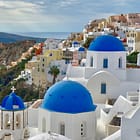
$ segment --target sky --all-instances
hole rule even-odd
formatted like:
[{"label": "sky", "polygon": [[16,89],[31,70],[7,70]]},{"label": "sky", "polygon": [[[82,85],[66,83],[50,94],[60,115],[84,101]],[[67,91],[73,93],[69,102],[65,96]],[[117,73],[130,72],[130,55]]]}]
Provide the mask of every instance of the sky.
[{"label": "sky", "polygon": [[0,32],[81,32],[86,24],[87,24],[89,20],[92,20],[102,18],[106,18],[110,16],[111,15],[130,13],[140,13],[140,0],[0,0]]}]

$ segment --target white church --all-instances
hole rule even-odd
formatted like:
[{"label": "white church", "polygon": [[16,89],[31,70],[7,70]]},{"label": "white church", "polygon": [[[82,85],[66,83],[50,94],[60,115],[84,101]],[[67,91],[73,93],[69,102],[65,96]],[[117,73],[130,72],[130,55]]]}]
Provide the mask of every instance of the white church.
[{"label": "white church", "polygon": [[[95,111],[97,106],[93,104],[92,98],[88,90],[78,82],[71,81],[62,81],[57,83],[50,88],[46,93],[40,107],[38,109],[32,108],[26,108],[21,98],[17,95],[12,87],[12,92],[3,99],[1,107],[1,115],[0,120],[1,124],[0,137],[3,140],[24,140],[30,137],[30,132],[33,134],[36,129],[40,135],[30,138],[31,140],[33,139],[39,140],[42,135],[42,140],[46,138],[45,140],[50,140],[54,136],[56,140],[79,140],[83,139],[88,140],[92,140],[96,139],[96,115]],[[46,135],[43,135],[40,133],[46,133]]]},{"label": "white church", "polygon": [[[0,110],[0,140],[27,140],[25,139],[33,140],[140,140],[140,112],[139,89],[140,73],[140,69],[126,69],[126,52],[120,40],[112,36],[104,35],[99,37],[93,42],[91,44],[88,50],[85,65],[77,66],[73,66],[69,65],[67,72],[67,77],[62,81],[58,82],[48,89],[46,92],[43,100],[37,100],[34,104],[27,108],[21,98],[15,94],[15,88],[12,88],[12,92],[3,99]],[[121,124],[118,126],[109,125],[114,117],[120,117]],[[106,100],[110,98],[116,98],[116,102],[113,106],[105,104]],[[134,97],[138,98],[134,105],[134,100],[130,100]]]},{"label": "white church", "polygon": [[124,47],[121,41],[115,37],[114,37],[110,35],[103,35],[98,37],[90,44],[90,45],[87,51],[86,61],[84,65],[79,66],[75,66],[69,65],[67,72],[67,77],[64,79],[74,80],[72,81],[77,81],[82,84],[90,91],[95,103],[105,103],[107,99],[112,98],[118,98],[120,94],[126,97],[128,92],[135,91],[136,93],[139,89],[140,81],[140,69],[136,68],[135,69],[129,68],[126,67],[126,52]]}]

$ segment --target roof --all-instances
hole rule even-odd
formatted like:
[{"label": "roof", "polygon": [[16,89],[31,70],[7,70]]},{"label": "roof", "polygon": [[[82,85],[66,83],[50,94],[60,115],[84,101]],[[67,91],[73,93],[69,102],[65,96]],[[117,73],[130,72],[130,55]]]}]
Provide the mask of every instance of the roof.
[{"label": "roof", "polygon": [[75,41],[73,42],[72,43],[72,44],[77,45],[80,43],[76,41]]},{"label": "roof", "polygon": [[77,50],[82,52],[85,51],[85,48],[83,47],[81,47]]},{"label": "roof", "polygon": [[29,138],[29,140],[48,140],[52,139],[57,140],[70,140],[70,139],[64,136],[54,133],[51,132],[50,134],[47,133],[39,134],[33,137]]},{"label": "roof", "polygon": [[57,83],[51,87],[49,88],[44,97],[44,98],[43,102],[41,106],[44,110],[45,109],[56,112],[67,113],[73,113],[71,114],[80,113],[93,111],[96,109],[96,105],[94,105],[90,94],[89,92],[84,86],[77,82],[68,80],[69,81],[62,81]]},{"label": "roof", "polygon": [[130,119],[133,117],[140,108],[140,105],[136,106],[134,106],[134,108],[125,113],[124,117]]},{"label": "roof", "polygon": [[117,38],[113,36],[109,35],[103,35],[96,38],[96,39],[92,41],[88,49],[90,51],[125,51],[125,49],[121,41]]},{"label": "roof", "polygon": [[14,93],[16,92],[11,92],[9,96],[8,94],[2,101],[1,109],[4,110],[14,111],[15,110],[24,110],[25,108],[24,103],[21,98],[21,97],[18,96]]}]

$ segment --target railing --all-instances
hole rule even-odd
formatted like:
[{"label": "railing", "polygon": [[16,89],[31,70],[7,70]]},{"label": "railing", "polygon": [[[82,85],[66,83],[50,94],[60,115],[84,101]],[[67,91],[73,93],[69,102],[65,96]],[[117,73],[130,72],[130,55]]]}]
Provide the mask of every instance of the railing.
[{"label": "railing", "polygon": [[134,106],[135,105],[139,102],[139,92],[128,92],[127,94],[127,98],[130,102],[131,100]]}]

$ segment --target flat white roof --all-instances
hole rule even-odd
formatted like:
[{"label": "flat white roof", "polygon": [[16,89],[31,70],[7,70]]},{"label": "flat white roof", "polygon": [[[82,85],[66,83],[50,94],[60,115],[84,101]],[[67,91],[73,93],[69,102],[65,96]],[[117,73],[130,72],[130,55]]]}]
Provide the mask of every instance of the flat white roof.
[{"label": "flat white roof", "polygon": [[40,134],[33,137],[29,138],[29,140],[52,140],[50,139],[55,140],[71,140],[61,135],[59,135],[55,133],[50,132],[49,134],[47,133]]}]

